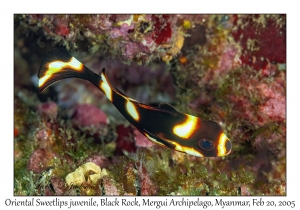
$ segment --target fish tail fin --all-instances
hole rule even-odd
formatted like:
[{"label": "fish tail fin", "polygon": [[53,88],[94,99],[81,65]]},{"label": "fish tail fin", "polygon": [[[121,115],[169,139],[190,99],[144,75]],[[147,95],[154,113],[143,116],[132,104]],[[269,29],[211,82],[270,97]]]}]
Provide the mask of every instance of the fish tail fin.
[{"label": "fish tail fin", "polygon": [[66,51],[62,49],[56,49],[50,52],[42,63],[39,70],[38,74],[39,82],[39,93],[43,92],[47,87],[56,82],[62,79],[74,77],[89,80],[90,73],[97,75],[82,64],[82,63],[72,56]]}]

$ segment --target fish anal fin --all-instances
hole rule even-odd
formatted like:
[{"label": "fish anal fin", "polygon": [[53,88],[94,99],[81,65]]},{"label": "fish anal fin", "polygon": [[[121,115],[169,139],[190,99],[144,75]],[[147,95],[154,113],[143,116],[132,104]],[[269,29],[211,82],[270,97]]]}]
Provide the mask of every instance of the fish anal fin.
[{"label": "fish anal fin", "polygon": [[141,131],[149,140],[153,142],[162,146],[168,147],[169,148],[174,149],[174,145],[164,140],[158,136],[144,129],[142,130],[144,131]]}]

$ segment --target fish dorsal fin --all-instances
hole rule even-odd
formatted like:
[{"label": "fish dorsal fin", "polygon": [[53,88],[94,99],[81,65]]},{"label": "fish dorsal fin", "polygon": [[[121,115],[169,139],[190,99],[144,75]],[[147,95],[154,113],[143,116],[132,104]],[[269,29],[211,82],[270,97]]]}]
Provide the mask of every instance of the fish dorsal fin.
[{"label": "fish dorsal fin", "polygon": [[103,81],[107,84],[112,88],[114,92],[119,93],[122,95],[127,96],[120,91],[112,84],[107,75],[106,72],[105,68],[103,68],[102,71],[101,76],[100,74],[102,81]]},{"label": "fish dorsal fin", "polygon": [[125,94],[112,84],[108,77],[106,73],[105,68],[103,68],[102,71],[101,75],[101,79],[107,84],[108,84],[115,93],[123,97],[124,99],[137,102],[136,100],[129,97]]},{"label": "fish dorsal fin", "polygon": [[164,103],[159,103],[158,106],[159,108],[164,110],[169,111],[177,112],[177,110],[172,106],[168,104]]}]

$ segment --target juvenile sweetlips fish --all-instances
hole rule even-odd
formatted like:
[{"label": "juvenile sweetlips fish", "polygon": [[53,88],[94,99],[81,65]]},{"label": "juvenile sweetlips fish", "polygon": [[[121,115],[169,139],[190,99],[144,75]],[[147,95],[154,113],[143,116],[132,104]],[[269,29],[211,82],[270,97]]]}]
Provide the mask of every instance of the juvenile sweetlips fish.
[{"label": "juvenile sweetlips fish", "polygon": [[194,116],[176,111],[171,105],[162,103],[157,106],[150,106],[139,102],[127,96],[113,86],[107,77],[103,67],[101,75],[96,74],[85,66],[79,61],[64,50],[60,49],[54,49],[46,58],[41,65],[38,75],[39,81],[39,88],[40,94],[49,86],[59,80],[72,77],[84,79],[89,81],[102,91],[106,96],[115,106],[126,119],[132,124],[144,135],[151,141],[162,146],[192,155],[200,157],[209,157],[226,156],[231,152],[232,146],[231,142],[222,130],[220,125],[213,121],[206,121]]}]

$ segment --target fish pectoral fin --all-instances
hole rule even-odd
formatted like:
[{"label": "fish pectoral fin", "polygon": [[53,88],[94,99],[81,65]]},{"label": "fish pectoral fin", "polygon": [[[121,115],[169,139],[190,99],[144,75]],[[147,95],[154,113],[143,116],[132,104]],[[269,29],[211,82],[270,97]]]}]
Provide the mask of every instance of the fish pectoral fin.
[{"label": "fish pectoral fin", "polygon": [[168,104],[163,103],[148,105],[138,102],[137,105],[142,108],[152,110],[156,110],[158,111],[172,113],[170,114],[177,115],[179,113],[175,108]]},{"label": "fish pectoral fin", "polygon": [[144,129],[143,129],[142,133],[151,141],[155,143],[161,145],[159,146],[164,146],[169,148],[174,149],[174,145],[164,140],[158,136]]}]

